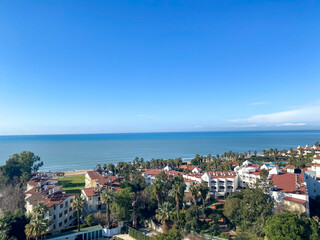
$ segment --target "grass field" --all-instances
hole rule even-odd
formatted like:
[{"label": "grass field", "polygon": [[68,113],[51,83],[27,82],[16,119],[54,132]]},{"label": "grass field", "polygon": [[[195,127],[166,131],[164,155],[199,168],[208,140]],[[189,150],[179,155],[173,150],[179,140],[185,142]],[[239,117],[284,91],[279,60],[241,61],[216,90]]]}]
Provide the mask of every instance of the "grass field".
[{"label": "grass field", "polygon": [[63,189],[68,193],[80,193],[83,188],[85,187],[85,176],[72,176],[70,177],[65,177],[59,178],[59,185],[63,185]]}]

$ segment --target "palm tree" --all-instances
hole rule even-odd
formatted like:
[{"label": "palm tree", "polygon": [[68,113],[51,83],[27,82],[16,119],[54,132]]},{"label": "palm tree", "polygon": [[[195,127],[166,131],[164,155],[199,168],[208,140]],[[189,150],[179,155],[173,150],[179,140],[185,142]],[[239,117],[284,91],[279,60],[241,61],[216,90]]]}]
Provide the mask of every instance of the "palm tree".
[{"label": "palm tree", "polygon": [[44,214],[48,211],[48,207],[41,202],[42,203],[40,203],[34,207],[33,212],[32,210],[32,215],[37,218],[40,217],[38,216],[44,217]]},{"label": "palm tree", "polygon": [[248,150],[248,153],[249,157],[252,156],[250,155],[251,151],[251,150]]},{"label": "palm tree", "polygon": [[80,212],[84,207],[84,199],[79,195],[77,195],[73,201],[72,204],[72,206],[75,210],[76,208],[77,214],[77,218],[78,228],[78,232],[80,232]]},{"label": "palm tree", "polygon": [[104,189],[101,193],[100,198],[101,198],[101,202],[104,204],[106,204],[107,223],[107,227],[109,230],[110,226],[110,211],[109,206],[110,208],[110,203],[113,201],[114,197],[112,192],[108,189]]},{"label": "palm tree", "polygon": [[197,183],[193,182],[190,184],[189,191],[191,194],[193,198],[195,206],[197,207],[197,202],[199,195],[199,187],[195,184]]},{"label": "palm tree", "polygon": [[40,217],[36,217],[31,219],[30,223],[25,226],[25,232],[27,239],[34,238],[37,240],[39,239],[37,238],[47,233],[48,225],[47,221]]},{"label": "palm tree", "polygon": [[7,239],[9,231],[8,227],[9,227],[7,223],[2,219],[0,219],[0,239]]},{"label": "palm tree", "polygon": [[186,185],[184,181],[182,176],[179,173],[178,175],[174,177],[173,182],[172,190],[172,194],[174,197],[176,202],[176,206],[177,214],[178,221],[180,221],[180,203],[182,202],[184,194],[185,188],[186,190]]},{"label": "palm tree", "polygon": [[164,227],[166,231],[167,229],[167,222],[171,217],[173,213],[173,209],[174,210],[172,206],[169,202],[164,202],[156,211],[156,218]]},{"label": "palm tree", "polygon": [[202,182],[198,189],[199,189],[199,194],[202,200],[203,208],[205,207],[205,203],[207,198],[207,194],[209,193],[209,188],[206,182]]}]

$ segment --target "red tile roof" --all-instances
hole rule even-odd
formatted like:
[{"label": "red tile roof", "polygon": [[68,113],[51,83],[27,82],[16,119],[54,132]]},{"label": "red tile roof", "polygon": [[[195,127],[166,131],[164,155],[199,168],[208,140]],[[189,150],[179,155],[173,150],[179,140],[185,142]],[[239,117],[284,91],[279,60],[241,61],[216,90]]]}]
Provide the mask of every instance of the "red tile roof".
[{"label": "red tile roof", "polygon": [[[181,164],[180,169],[187,169],[191,171],[195,168],[194,166],[186,165],[182,165]],[[200,170],[201,170],[201,169],[200,168]]]},{"label": "red tile roof", "polygon": [[320,164],[318,163],[309,163],[306,165],[319,166],[320,166]]},{"label": "red tile roof", "polygon": [[[304,185],[303,184],[304,181],[302,173],[298,174],[290,173],[281,173],[283,174],[276,175],[272,175],[271,182],[277,187],[279,191],[285,193],[306,194],[306,190]],[[299,186],[296,185],[299,184]]]},{"label": "red tile roof", "polygon": [[98,192],[96,188],[92,187],[90,188],[84,188],[83,191],[87,197],[97,196],[101,194],[100,193],[99,190]]}]

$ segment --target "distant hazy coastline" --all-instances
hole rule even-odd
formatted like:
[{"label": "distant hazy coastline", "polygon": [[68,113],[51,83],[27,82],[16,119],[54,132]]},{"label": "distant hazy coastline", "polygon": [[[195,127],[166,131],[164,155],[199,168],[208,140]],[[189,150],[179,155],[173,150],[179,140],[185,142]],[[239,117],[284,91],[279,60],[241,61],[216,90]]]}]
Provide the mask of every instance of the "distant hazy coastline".
[{"label": "distant hazy coastline", "polygon": [[154,158],[163,158],[163,159],[180,157],[185,160],[190,160],[197,153],[202,155],[221,153],[231,150],[235,152],[241,152],[257,150],[259,152],[263,149],[276,148],[280,150],[307,144],[310,145],[320,140],[320,130],[312,131],[294,131],[224,132],[191,132],[169,133],[144,133],[112,134],[90,134],[68,135],[40,135],[18,136],[0,136],[0,165],[4,164],[11,154],[25,150],[29,150],[40,156],[44,163],[42,170],[47,171],[67,171],[91,169],[98,163],[116,163],[120,161],[132,161],[135,156],[142,157],[147,160]]}]

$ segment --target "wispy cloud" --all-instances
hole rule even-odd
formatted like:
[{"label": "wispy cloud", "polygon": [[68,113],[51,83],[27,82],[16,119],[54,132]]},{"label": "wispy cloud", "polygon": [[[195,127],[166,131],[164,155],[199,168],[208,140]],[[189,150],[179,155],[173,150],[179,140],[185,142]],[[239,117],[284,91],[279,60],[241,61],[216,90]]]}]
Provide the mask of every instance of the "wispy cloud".
[{"label": "wispy cloud", "polygon": [[305,123],[285,123],[276,125],[277,126],[304,126],[308,124]]},{"label": "wispy cloud", "polygon": [[196,125],[195,128],[203,128],[203,126],[201,125]]},{"label": "wispy cloud", "polygon": [[143,118],[151,119],[156,118],[154,116],[146,115],[136,115],[136,117]]},{"label": "wispy cloud", "polygon": [[291,110],[284,111],[266,114],[253,115],[253,116],[243,119],[235,119],[229,121],[231,122],[247,123],[260,124],[265,124],[283,126],[299,126],[306,125],[310,123],[316,124],[320,124],[320,102],[307,105]]},{"label": "wispy cloud", "polygon": [[254,106],[268,104],[268,102],[264,101],[260,101],[262,102],[256,102],[250,103],[247,105],[251,106]]}]

